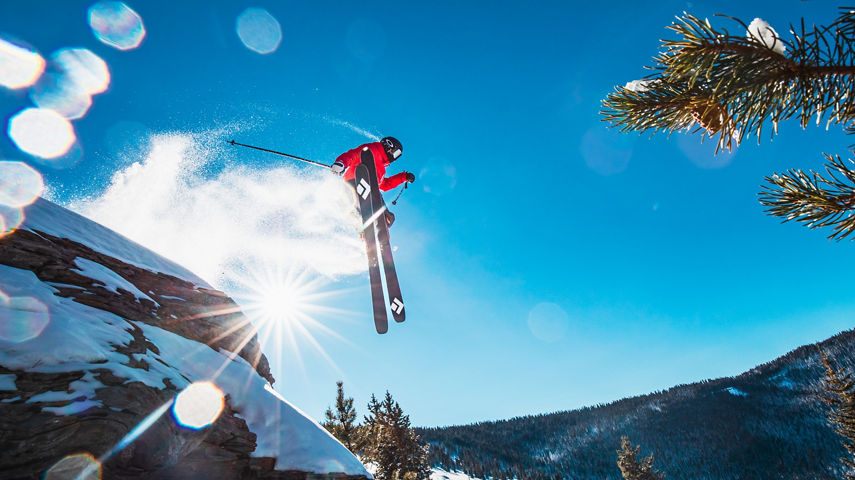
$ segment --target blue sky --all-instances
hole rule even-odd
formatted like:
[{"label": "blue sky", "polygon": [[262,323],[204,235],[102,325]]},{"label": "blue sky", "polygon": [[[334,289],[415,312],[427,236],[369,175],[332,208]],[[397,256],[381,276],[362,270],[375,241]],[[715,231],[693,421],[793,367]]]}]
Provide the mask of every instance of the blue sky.
[{"label": "blue sky", "polygon": [[[194,176],[196,181],[242,166],[259,173],[288,161],[222,145],[229,137],[329,163],[340,153],[376,136],[392,135],[403,141],[404,155],[390,170],[412,170],[418,179],[394,210],[399,219],[391,232],[409,319],[382,337],[373,332],[366,274],[338,274],[318,288],[339,293],[317,301],[348,313],[316,315],[329,330],[307,327],[314,338],[298,337],[299,356],[289,346],[280,356],[275,338],[267,341],[279,392],[317,419],[334,399],[335,381],[341,379],[362,414],[369,395],[391,391],[417,426],[450,425],[577,408],[709,378],[737,374],[796,348],[850,328],[853,310],[848,273],[855,251],[849,241],[829,242],[822,233],[767,217],[755,198],[764,176],[791,168],[820,168],[824,152],[845,154],[851,141],[835,130],[786,124],[774,141],[750,139],[732,155],[712,156],[712,145],[685,134],[641,136],[610,131],[598,115],[601,100],[617,85],[642,77],[675,15],[685,11],[702,17],[724,12],[748,21],[760,16],[783,34],[790,21],[827,22],[837,14],[834,7],[813,1],[743,1],[577,4],[565,1],[515,2],[289,2],[163,1],[127,2],[141,17],[147,33],[140,47],[122,52],[98,41],[86,21],[91,1],[15,2],[2,6],[0,37],[28,44],[46,58],[66,47],[86,47],[106,62],[111,74],[109,90],[96,96],[85,117],[72,121],[78,139],[73,154],[56,164],[24,154],[5,134],[0,139],[0,158],[26,161],[42,173],[52,198],[62,203],[104,195],[114,174],[151,155],[151,137],[168,134],[190,139],[214,160]],[[263,8],[282,25],[282,41],[274,52],[262,55],[247,48],[236,33],[236,18],[249,7]],[[4,123],[32,103],[26,90],[0,89],[0,108]],[[142,224],[150,233],[168,227],[149,217]],[[182,220],[193,226],[203,213],[187,209]],[[253,198],[235,198],[236,208],[253,209]],[[295,174],[316,168],[287,164]],[[132,210],[117,215],[134,220]]]}]

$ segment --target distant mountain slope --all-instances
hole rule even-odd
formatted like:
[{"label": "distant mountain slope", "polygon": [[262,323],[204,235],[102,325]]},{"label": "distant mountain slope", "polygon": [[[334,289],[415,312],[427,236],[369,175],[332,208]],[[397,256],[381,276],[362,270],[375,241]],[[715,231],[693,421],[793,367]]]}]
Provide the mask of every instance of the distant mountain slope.
[{"label": "distant mountain slope", "polygon": [[[256,478],[297,480],[306,478],[365,479],[370,476],[360,462],[326,431],[276,393],[271,386],[273,379],[256,337],[256,330],[232,300],[179,266],[101,226],[41,198],[23,212],[26,218],[20,229],[0,239],[0,479],[77,478],[80,464],[103,470],[103,478]],[[191,385],[202,386],[186,397],[177,397]]]},{"label": "distant mountain slope", "polygon": [[[464,426],[419,430],[419,434],[432,445],[432,459],[435,465],[450,470],[458,469],[480,478],[561,478],[577,480],[621,479],[616,461],[621,435],[627,435],[634,444],[642,444],[642,455],[655,454],[655,467],[672,479],[743,480],[820,480],[841,478],[838,458],[844,454],[839,438],[825,421],[827,408],[819,397],[824,370],[816,346],[809,344],[736,377],[710,380],[584,409]],[[840,333],[820,344],[839,366],[855,367],[855,330]]]}]

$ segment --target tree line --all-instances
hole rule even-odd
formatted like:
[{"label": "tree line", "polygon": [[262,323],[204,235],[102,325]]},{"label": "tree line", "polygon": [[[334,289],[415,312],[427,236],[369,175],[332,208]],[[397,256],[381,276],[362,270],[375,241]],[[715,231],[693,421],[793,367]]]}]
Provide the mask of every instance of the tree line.
[{"label": "tree line", "polygon": [[357,423],[357,413],[353,403],[353,398],[346,397],[343,390],[343,382],[338,381],[335,406],[327,409],[322,426],[326,429],[373,471],[374,477],[378,480],[429,480],[431,468],[428,462],[428,446],[423,444],[411,426],[409,417],[388,391],[381,401],[372,395],[367,406],[368,413],[364,416],[361,423]]}]

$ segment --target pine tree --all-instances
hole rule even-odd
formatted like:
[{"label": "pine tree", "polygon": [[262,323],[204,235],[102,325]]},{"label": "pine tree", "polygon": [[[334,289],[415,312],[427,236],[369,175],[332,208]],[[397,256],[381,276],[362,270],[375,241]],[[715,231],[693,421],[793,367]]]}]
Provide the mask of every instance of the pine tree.
[{"label": "pine tree", "polygon": [[336,409],[328,408],[325,414],[326,419],[322,426],[341,442],[350,451],[355,454],[360,453],[362,444],[359,433],[359,426],[354,423],[356,419],[356,411],[353,405],[353,398],[345,398],[343,390],[343,381],[337,381],[337,388]]},{"label": "pine tree", "polygon": [[618,459],[617,463],[622,475],[625,480],[664,480],[665,475],[653,470],[653,463],[654,459],[652,455],[639,460],[640,446],[636,446],[633,450],[629,439],[625,436],[621,438],[621,449],[617,451],[618,455]]},{"label": "pine tree", "polygon": [[832,407],[828,418],[835,430],[842,438],[841,442],[848,452],[849,456],[840,459],[844,466],[850,471],[844,475],[847,480],[855,480],[855,453],[855,384],[850,373],[845,373],[844,369],[835,369],[826,354],[820,348],[820,355],[826,369],[824,381],[824,388],[828,395],[822,398]]},{"label": "pine tree", "polygon": [[[682,130],[701,132],[701,136],[718,137],[718,149],[731,148],[752,134],[760,138],[764,128],[776,135],[778,122],[796,117],[804,129],[810,121],[839,125],[849,134],[855,132],[855,9],[841,8],[838,18],[829,25],[806,28],[803,19],[799,29],[791,27],[789,41],[782,38],[769,24],[758,18],[748,25],[734,18],[739,30],[736,35],[723,28],[714,28],[709,21],[685,14],[669,27],[680,38],[662,41],[662,50],[654,59],[653,74],[618,88],[604,101],[603,118],[623,131],[672,132]],[[830,238],[841,239],[855,232],[855,162],[826,154],[825,172],[792,170],[767,177],[759,198],[768,214],[803,223],[810,228],[832,227]]]},{"label": "pine tree", "polygon": [[368,405],[368,414],[364,418],[363,436],[365,443],[365,459],[376,464],[377,469],[375,475],[378,480],[421,480],[428,479],[430,475],[430,467],[427,460],[428,446],[423,446],[411,426],[408,415],[404,414],[399,404],[393,400],[388,390],[381,403],[372,395]]},{"label": "pine tree", "polygon": [[372,394],[367,406],[368,414],[363,417],[363,423],[361,429],[361,440],[363,447],[363,454],[366,462],[376,462],[382,428],[380,420],[382,413],[380,409],[380,404],[377,400],[375,395]]}]

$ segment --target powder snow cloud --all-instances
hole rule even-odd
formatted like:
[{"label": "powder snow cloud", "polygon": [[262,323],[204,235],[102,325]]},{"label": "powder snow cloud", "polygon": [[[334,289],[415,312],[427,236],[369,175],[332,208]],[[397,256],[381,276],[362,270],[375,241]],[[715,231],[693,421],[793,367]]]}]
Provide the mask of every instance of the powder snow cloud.
[{"label": "powder snow cloud", "polygon": [[320,169],[308,170],[282,164],[268,168],[241,166],[235,156],[222,163],[223,149],[212,145],[225,144],[216,134],[160,134],[152,137],[149,150],[145,158],[115,173],[108,187],[96,196],[69,202],[72,209],[183,265],[215,286],[222,288],[249,271],[261,269],[307,269],[331,278],[361,273],[366,267],[362,244],[357,233],[359,221],[353,209],[353,196],[342,180]]}]

